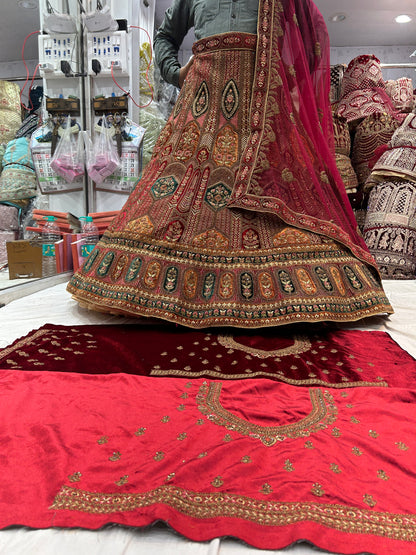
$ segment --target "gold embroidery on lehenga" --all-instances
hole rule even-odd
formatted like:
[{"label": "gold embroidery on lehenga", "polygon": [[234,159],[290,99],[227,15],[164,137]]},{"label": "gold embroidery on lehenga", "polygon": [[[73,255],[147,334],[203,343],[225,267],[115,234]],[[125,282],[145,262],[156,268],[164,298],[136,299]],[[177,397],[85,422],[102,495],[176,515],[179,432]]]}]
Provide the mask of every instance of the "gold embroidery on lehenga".
[{"label": "gold embroidery on lehenga", "polygon": [[81,472],[76,472],[71,475],[68,476],[69,481],[73,483],[81,481],[80,480],[82,475]]},{"label": "gold embroidery on lehenga", "polygon": [[321,484],[317,483],[314,483],[311,489],[311,492],[312,494],[320,497],[324,495],[325,493],[325,492]]},{"label": "gold embroidery on lehenga", "polygon": [[353,506],[337,504],[306,502],[279,502],[272,499],[265,506],[264,501],[250,497],[223,492],[197,492],[170,485],[164,485],[141,493],[104,493],[84,491],[68,486],[63,486],[55,498],[49,510],[74,510],[92,514],[110,514],[116,512],[132,511],[153,505],[162,503],[182,513],[199,519],[218,518],[238,518],[264,526],[282,527],[296,523],[313,521],[333,529],[343,531],[347,530],[351,534],[371,534],[375,536],[406,541],[416,541],[416,514],[396,514],[363,509]]},{"label": "gold embroidery on lehenga", "polygon": [[380,469],[377,473],[378,478],[379,478],[385,481],[389,480],[390,478],[386,473],[386,472]]},{"label": "gold embroidery on lehenga", "polygon": [[211,482],[211,486],[212,485],[217,488],[222,486],[224,482],[223,481],[221,477],[222,476],[218,476]]},{"label": "gold embroidery on lehenga", "polygon": [[267,483],[266,483],[264,484],[263,484],[260,490],[259,489],[260,493],[262,493],[268,495],[272,493],[273,491],[272,487]]},{"label": "gold embroidery on lehenga", "polygon": [[115,482],[116,485],[121,486],[127,483],[128,483],[128,475],[123,475],[125,476],[120,477],[120,479],[116,481]]},{"label": "gold embroidery on lehenga", "polygon": [[204,381],[196,398],[199,410],[204,414],[210,422],[225,427],[229,430],[260,440],[266,446],[271,446],[288,438],[297,438],[306,437],[325,428],[336,420],[338,411],[333,401],[332,395],[317,389],[310,389],[309,393],[312,405],[312,409],[309,414],[295,423],[277,426],[263,426],[252,423],[238,416],[223,408],[220,401],[222,383],[216,382],[208,384]]},{"label": "gold embroidery on lehenga", "polygon": [[377,502],[374,500],[373,496],[369,494],[365,494],[363,497],[363,500],[368,506],[373,507],[375,506]]}]

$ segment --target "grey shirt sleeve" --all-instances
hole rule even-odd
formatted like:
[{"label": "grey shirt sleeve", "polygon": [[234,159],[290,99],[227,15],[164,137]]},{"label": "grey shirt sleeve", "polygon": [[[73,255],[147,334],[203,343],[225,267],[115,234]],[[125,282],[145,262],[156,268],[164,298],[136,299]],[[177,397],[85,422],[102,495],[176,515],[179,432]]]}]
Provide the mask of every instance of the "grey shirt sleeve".
[{"label": "grey shirt sleeve", "polygon": [[162,76],[165,81],[178,87],[179,85],[179,73],[181,65],[178,60],[178,52],[184,38],[189,30],[193,25],[193,14],[191,8],[192,0],[173,0],[172,5],[166,10],[164,19],[156,35],[154,42],[154,51],[156,63],[158,64]]}]

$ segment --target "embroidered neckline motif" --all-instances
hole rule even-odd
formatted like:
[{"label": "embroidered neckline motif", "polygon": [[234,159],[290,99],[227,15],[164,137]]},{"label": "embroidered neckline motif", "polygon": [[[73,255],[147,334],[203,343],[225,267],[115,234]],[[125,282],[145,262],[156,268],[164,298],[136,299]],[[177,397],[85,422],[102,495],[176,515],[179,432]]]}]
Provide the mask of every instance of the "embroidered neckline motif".
[{"label": "embroidered neckline motif", "polygon": [[294,341],[292,345],[284,348],[272,350],[264,350],[257,348],[251,347],[237,341],[231,334],[228,335],[218,334],[218,342],[224,347],[242,351],[262,359],[270,357],[278,357],[301,354],[307,352],[311,347],[311,341],[305,336],[294,336]]},{"label": "embroidered neckline motif", "polygon": [[312,405],[312,410],[308,415],[294,423],[280,426],[267,426],[257,425],[235,415],[223,407],[220,401],[220,397],[222,386],[222,382],[213,382],[209,384],[205,380],[200,387],[196,399],[200,412],[204,414],[211,423],[226,427],[227,430],[236,432],[254,439],[259,440],[267,447],[273,446],[277,443],[289,438],[304,438],[327,427],[336,421],[338,412],[333,397],[329,392],[310,388],[309,393]]}]

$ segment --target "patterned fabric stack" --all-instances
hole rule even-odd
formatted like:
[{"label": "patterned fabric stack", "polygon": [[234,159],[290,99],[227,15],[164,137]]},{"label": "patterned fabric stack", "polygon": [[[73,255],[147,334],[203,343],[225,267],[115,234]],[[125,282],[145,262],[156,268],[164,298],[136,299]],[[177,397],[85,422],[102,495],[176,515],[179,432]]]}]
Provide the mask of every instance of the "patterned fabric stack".
[{"label": "patterned fabric stack", "polygon": [[29,139],[25,137],[20,138],[9,141],[2,162],[3,170],[0,179],[0,201],[11,201],[31,198],[36,196],[37,186],[37,181],[29,145]]},{"label": "patterned fabric stack", "polygon": [[403,77],[396,80],[390,80],[386,81],[386,92],[392,100],[394,107],[401,112],[406,113],[411,112],[414,107],[414,103],[413,84],[410,78]]},{"label": "patterned fabric stack", "polygon": [[382,154],[374,166],[371,180],[379,183],[370,191],[369,204],[364,229],[364,237],[369,248],[377,262],[382,276],[387,279],[414,279],[416,268],[416,120],[416,114],[409,114],[401,127],[395,131],[386,151]]},{"label": "patterned fabric stack", "polygon": [[398,111],[394,106],[392,101],[386,91],[386,85],[383,79],[380,62],[374,55],[363,55],[355,58],[350,62],[345,72],[342,84],[341,97],[338,107],[338,114],[344,117],[352,125],[356,124],[362,119],[372,114],[379,112],[383,112],[394,116]]},{"label": "patterned fabric stack", "polygon": [[0,81],[0,143],[6,144],[15,137],[15,135],[21,124],[20,89],[17,84],[4,81]]},{"label": "patterned fabric stack", "polygon": [[387,144],[395,131],[399,127],[401,123],[398,119],[386,113],[377,112],[368,116],[357,126],[353,142],[351,161],[357,176],[359,186],[363,186],[371,172],[368,164],[375,154],[377,148]]},{"label": "patterned fabric stack", "polygon": [[356,174],[352,166],[350,157],[351,147],[351,140],[347,121],[343,117],[339,116],[335,113],[333,113],[333,122],[335,146],[335,155],[337,167],[340,173],[346,189],[347,193],[356,192],[358,183]]},{"label": "patterned fabric stack", "polygon": [[1,203],[0,204],[0,269],[7,264],[7,257],[6,242],[17,239],[19,224],[19,210],[17,207]]},{"label": "patterned fabric stack", "polygon": [[346,65],[345,67],[343,64],[336,64],[338,65],[331,66],[330,73],[331,86],[330,87],[330,102],[332,103],[336,102],[340,99],[342,84],[343,77]]}]

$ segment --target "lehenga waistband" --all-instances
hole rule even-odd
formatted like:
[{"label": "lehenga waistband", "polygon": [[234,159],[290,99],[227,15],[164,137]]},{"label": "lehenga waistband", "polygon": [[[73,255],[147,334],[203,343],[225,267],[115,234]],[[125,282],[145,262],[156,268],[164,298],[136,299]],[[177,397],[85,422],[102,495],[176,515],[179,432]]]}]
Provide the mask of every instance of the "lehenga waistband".
[{"label": "lehenga waistband", "polygon": [[195,42],[192,49],[194,55],[201,54],[218,50],[255,50],[257,42],[257,35],[250,33],[243,33],[229,32],[203,38]]}]

